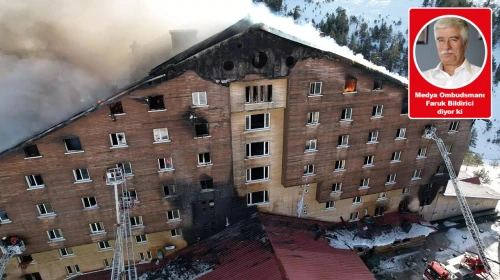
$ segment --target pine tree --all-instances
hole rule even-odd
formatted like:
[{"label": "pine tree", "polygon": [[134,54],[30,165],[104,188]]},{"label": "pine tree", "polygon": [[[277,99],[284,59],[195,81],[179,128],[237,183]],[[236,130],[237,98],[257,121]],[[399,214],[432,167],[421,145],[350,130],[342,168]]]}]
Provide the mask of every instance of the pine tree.
[{"label": "pine tree", "polygon": [[424,0],[422,6],[423,7],[429,7],[430,5],[430,1],[428,0]]},{"label": "pine tree", "polygon": [[357,53],[358,49],[357,43],[354,34],[352,34],[350,38],[349,45],[348,44],[349,49],[350,49],[355,53]]}]

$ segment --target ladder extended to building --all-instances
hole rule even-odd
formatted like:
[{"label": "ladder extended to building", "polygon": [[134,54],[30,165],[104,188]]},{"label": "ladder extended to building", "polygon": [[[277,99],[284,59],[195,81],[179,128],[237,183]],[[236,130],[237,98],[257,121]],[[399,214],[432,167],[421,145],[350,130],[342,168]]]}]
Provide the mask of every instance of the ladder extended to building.
[{"label": "ladder extended to building", "polygon": [[21,239],[17,244],[13,245],[1,246],[2,256],[0,259],[0,280],[2,280],[7,265],[10,259],[11,259],[17,255],[21,255],[25,250],[25,246],[23,241]]},{"label": "ladder extended to building", "polygon": [[436,128],[433,126],[429,126],[425,128],[424,137],[429,138],[435,141],[444,160],[449,173],[450,179],[452,182],[459,204],[461,210],[465,219],[466,224],[469,231],[474,241],[477,248],[479,258],[480,258],[488,273],[491,271],[485,251],[485,245],[480,237],[480,233],[478,228],[475,222],[470,209],[465,198],[462,194],[461,188],[458,184],[457,177],[453,168],[452,162],[449,157],[444,143],[441,138],[436,135]]}]

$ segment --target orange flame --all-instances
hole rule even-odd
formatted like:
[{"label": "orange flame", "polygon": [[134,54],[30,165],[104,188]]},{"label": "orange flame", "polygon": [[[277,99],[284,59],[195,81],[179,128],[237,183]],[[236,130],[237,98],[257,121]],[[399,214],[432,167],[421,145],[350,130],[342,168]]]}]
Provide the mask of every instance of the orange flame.
[{"label": "orange flame", "polygon": [[351,92],[355,91],[356,85],[356,79],[347,79],[345,83],[345,87],[344,92]]}]

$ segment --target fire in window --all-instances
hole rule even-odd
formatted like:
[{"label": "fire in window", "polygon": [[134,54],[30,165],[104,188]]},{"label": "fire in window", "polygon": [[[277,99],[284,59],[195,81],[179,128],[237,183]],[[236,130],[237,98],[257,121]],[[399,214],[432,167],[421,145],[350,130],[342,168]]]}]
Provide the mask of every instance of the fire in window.
[{"label": "fire in window", "polygon": [[353,78],[347,78],[345,82],[344,91],[345,93],[352,92],[356,92],[356,89],[357,79]]}]

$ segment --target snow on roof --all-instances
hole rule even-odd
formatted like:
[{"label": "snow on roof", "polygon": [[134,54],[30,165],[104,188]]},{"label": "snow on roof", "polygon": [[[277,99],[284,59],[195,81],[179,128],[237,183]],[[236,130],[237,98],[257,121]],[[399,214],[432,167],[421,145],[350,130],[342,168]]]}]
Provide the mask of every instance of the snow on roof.
[{"label": "snow on roof", "polygon": [[[466,197],[474,198],[491,199],[500,200],[500,194],[491,188],[487,186],[483,185],[479,185],[463,181],[458,181],[458,184],[461,190],[462,194]],[[447,185],[446,189],[443,195],[446,196],[456,196],[455,188],[454,187],[452,181],[449,181]]]}]

